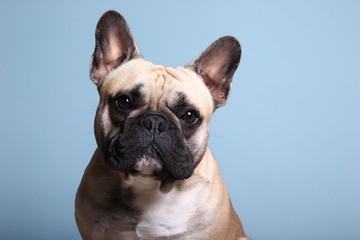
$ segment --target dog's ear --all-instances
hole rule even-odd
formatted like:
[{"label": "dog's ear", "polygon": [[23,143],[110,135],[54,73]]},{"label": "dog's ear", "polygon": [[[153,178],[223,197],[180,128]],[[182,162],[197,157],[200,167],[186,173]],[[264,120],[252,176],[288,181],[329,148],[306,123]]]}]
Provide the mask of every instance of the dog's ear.
[{"label": "dog's ear", "polygon": [[111,70],[116,68],[125,62],[140,56],[136,45],[129,28],[124,18],[118,13],[114,11],[107,11],[100,19],[97,25],[95,34],[96,44],[94,52],[92,56],[90,70],[90,77],[95,84],[99,87],[104,78]]},{"label": "dog's ear", "polygon": [[241,55],[241,47],[238,41],[234,37],[226,36],[219,39],[213,43],[187,66],[193,70],[203,78],[204,82],[210,90],[214,100],[216,108],[223,106],[226,102],[231,88],[231,84],[234,73],[239,64]]}]

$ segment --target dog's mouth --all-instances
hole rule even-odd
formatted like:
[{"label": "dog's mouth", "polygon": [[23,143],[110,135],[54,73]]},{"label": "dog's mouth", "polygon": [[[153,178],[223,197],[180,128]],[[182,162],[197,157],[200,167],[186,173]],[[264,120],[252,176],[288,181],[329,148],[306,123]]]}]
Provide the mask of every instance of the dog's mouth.
[{"label": "dog's mouth", "polygon": [[160,155],[156,150],[154,146],[152,146],[145,150],[143,155],[138,159],[135,162],[133,166],[132,165],[128,171],[128,172],[133,175],[140,175],[146,177],[160,177],[160,175],[164,175],[163,173],[164,167],[164,163]]},{"label": "dog's mouth", "polygon": [[171,177],[171,175],[166,168],[164,161],[161,155],[157,150],[156,145],[151,145],[147,147],[142,148],[136,151],[132,151],[131,149],[125,149],[115,142],[109,149],[108,153],[105,159],[108,166],[113,169],[119,171],[135,176],[149,177],[161,180]]},{"label": "dog's mouth", "polygon": [[175,180],[177,180],[168,170],[163,160],[162,159],[161,154],[157,151],[155,146],[152,146],[145,149],[142,156],[136,160],[132,159],[126,159],[121,155],[123,154],[119,148],[109,152],[105,157],[106,164],[111,168],[118,171],[125,173],[125,176],[131,175],[136,177],[137,176],[147,179],[157,180],[161,181],[160,190],[163,193],[167,193],[173,188]]},{"label": "dog's mouth", "polygon": [[184,148],[180,146],[176,148],[170,148],[154,140],[140,146],[135,144],[130,146],[126,141],[125,144],[121,137],[113,138],[107,149],[105,156],[105,161],[109,167],[115,170],[124,172],[133,175],[139,175],[147,177],[152,177],[160,180],[169,179],[182,180],[190,177],[195,169],[195,165],[188,151],[184,150]]}]

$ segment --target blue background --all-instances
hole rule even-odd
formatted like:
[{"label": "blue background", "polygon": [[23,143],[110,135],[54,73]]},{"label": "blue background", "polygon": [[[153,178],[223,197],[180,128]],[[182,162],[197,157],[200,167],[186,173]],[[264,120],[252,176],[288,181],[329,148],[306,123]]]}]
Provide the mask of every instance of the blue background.
[{"label": "blue background", "polygon": [[98,99],[96,88],[88,76],[90,57],[94,48],[94,34],[96,23],[103,12],[112,8],[123,14],[130,26],[143,56],[150,61],[170,66],[184,66],[216,39],[224,35],[233,35],[241,42],[243,50],[240,66],[234,78],[232,94],[227,105],[216,112],[212,121],[210,145],[221,166],[222,174],[228,185],[233,203],[243,222],[246,232],[255,239],[348,239],[360,239],[360,5],[359,1],[120,1],[20,1],[0,0],[0,220],[0,240],[25,239],[47,240],[80,239],[74,220],[74,197],[84,170],[96,146],[93,134],[93,121]]}]

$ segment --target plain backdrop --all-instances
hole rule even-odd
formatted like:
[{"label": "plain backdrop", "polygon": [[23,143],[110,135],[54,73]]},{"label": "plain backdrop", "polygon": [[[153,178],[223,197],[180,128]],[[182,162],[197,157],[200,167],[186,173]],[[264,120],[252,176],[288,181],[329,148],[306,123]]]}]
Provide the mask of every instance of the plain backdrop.
[{"label": "plain backdrop", "polygon": [[93,131],[93,120],[98,101],[97,89],[88,76],[90,57],[94,48],[94,34],[97,21],[105,11],[113,9],[123,14],[131,28],[143,56],[148,60],[168,66],[184,66],[216,39],[225,35],[233,35],[240,41],[243,51],[241,62],[234,79],[231,95],[227,105],[216,112],[212,120],[209,144],[221,167],[221,172],[229,188],[234,207],[241,218],[246,232],[254,239],[295,240],[299,239],[360,240],[360,1],[207,1],[201,0],[155,1],[20,1],[0,0],[0,240],[49,240],[80,239],[74,219],[74,200],[76,191],[84,170],[96,147]]}]

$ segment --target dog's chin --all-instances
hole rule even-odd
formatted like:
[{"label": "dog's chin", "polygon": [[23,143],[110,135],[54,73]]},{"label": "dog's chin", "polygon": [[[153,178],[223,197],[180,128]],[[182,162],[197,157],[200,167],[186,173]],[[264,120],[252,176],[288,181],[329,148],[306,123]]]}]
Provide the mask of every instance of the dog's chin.
[{"label": "dog's chin", "polygon": [[143,157],[138,160],[132,169],[131,168],[130,174],[139,175],[140,175],[144,177],[156,177],[160,175],[164,167],[162,162],[160,159],[151,157],[151,156],[144,155]]},{"label": "dog's chin", "polygon": [[[106,162],[107,166],[114,170],[122,172],[135,176],[149,177],[154,178],[161,179],[168,178],[169,174],[161,158],[152,152],[146,151],[142,156],[137,159],[125,159],[117,155],[114,155],[106,157]],[[125,162],[130,164],[125,165],[120,163]]]}]

